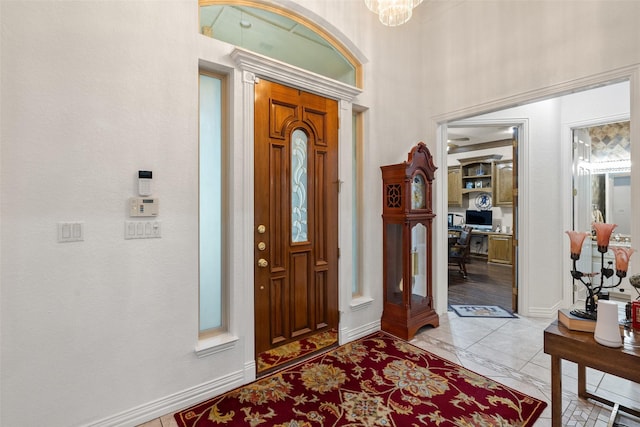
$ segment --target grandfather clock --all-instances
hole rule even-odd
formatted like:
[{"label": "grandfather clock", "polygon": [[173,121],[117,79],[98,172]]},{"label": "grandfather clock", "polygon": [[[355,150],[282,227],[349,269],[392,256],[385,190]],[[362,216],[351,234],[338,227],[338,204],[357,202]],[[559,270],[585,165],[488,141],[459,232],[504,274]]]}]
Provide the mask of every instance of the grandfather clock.
[{"label": "grandfather clock", "polygon": [[420,142],[410,151],[407,162],[381,167],[383,183],[383,271],[384,303],[381,324],[382,330],[407,340],[411,340],[419,328],[426,325],[439,326],[439,318],[433,306],[432,287],[432,221],[435,216],[432,210],[432,183],[436,169],[431,154],[424,143]]}]

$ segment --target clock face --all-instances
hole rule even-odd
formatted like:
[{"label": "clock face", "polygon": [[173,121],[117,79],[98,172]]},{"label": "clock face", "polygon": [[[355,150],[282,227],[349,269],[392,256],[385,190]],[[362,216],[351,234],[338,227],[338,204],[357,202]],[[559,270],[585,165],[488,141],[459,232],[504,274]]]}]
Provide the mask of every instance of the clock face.
[{"label": "clock face", "polygon": [[475,204],[477,208],[483,210],[487,210],[491,209],[492,205],[492,201],[491,194],[489,193],[484,192],[477,195],[475,200]]},{"label": "clock face", "polygon": [[413,179],[411,186],[412,198],[412,209],[425,209],[425,185],[422,176],[416,175]]}]

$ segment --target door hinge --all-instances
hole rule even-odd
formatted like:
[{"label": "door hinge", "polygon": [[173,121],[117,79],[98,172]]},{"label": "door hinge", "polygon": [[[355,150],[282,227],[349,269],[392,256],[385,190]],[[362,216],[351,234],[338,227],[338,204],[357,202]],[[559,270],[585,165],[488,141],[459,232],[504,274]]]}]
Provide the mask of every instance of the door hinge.
[{"label": "door hinge", "polygon": [[340,258],[340,249],[338,246],[337,251],[337,257]]}]

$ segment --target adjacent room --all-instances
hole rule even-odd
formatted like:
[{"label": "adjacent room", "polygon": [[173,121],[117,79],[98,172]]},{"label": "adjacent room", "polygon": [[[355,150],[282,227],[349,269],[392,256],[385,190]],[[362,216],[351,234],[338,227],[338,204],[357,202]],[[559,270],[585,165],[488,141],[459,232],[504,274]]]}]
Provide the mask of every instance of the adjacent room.
[{"label": "adjacent room", "polygon": [[[625,127],[610,132],[592,157],[597,167],[589,168],[589,173],[577,173],[585,154],[577,151],[590,127],[599,126],[590,132],[603,134],[602,126],[626,121],[630,116],[628,100],[630,95],[628,82],[622,82],[559,97],[448,124],[448,236],[451,242],[456,242],[461,229],[467,226],[473,229],[465,257],[466,278],[458,262],[449,262],[449,304],[498,305],[517,312],[517,276],[514,272],[518,259],[515,246],[518,229],[514,216],[517,201],[528,196],[526,186],[516,186],[517,161],[518,135],[522,146],[522,140],[537,127],[548,129],[557,126],[563,143],[570,147],[575,138],[576,148],[569,153],[575,166],[571,179],[576,196],[569,195],[576,229],[588,231],[593,215],[591,206],[597,205],[598,211],[618,212],[620,219],[614,219],[621,240],[630,234],[629,216],[631,199],[627,184],[631,165],[623,162],[629,159],[630,143],[625,136],[629,134]],[[636,297],[636,292],[624,281],[614,292],[613,296],[626,300]],[[539,108],[558,112],[555,117],[535,118]],[[571,302],[584,299],[582,287],[577,287]],[[523,134],[523,119],[529,129]],[[605,181],[609,182],[608,193],[604,191]],[[549,103],[557,104],[557,110],[551,108]],[[591,186],[598,191],[592,196]],[[613,143],[622,139],[622,144]]]}]

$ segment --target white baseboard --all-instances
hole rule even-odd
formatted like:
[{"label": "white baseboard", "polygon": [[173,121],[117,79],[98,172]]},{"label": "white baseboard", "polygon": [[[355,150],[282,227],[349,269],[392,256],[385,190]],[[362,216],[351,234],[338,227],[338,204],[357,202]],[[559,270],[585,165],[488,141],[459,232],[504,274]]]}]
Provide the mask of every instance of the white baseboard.
[{"label": "white baseboard", "polygon": [[[201,384],[196,386],[111,416],[86,424],[81,427],[134,427],[141,424],[196,404],[246,384],[254,380],[256,370],[255,361],[247,362],[243,369]],[[340,329],[340,344],[346,343],[371,334],[380,330],[380,320],[352,329]]]},{"label": "white baseboard", "polygon": [[556,314],[561,307],[562,309],[560,301],[559,303],[550,308],[530,307],[526,315],[530,317],[539,318],[551,318],[558,315]]},{"label": "white baseboard", "polygon": [[199,385],[111,416],[85,425],[84,427],[133,427],[198,403],[240,386],[246,383],[246,378],[255,378],[255,363],[246,364],[244,371],[238,371]]},{"label": "white baseboard", "polygon": [[340,344],[344,344],[363,337],[371,334],[380,330],[381,328],[380,320],[378,320],[373,322],[366,324],[354,329],[340,329],[340,335],[339,340]]}]

